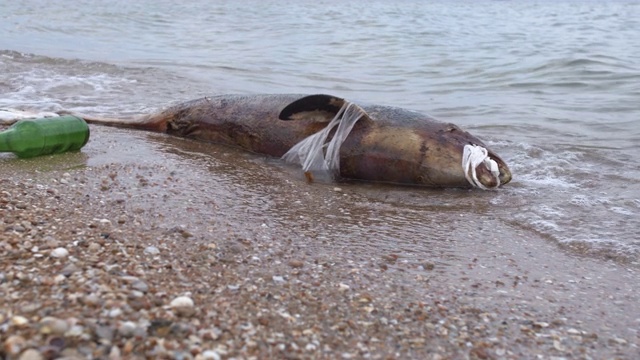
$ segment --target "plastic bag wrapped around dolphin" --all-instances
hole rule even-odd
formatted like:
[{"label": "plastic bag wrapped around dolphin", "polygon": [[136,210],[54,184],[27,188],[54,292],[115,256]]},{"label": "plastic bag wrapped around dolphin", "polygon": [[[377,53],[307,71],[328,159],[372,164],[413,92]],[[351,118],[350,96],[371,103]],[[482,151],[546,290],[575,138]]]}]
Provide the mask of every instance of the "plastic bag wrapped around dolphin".
[{"label": "plastic bag wrapped around dolphin", "polygon": [[360,106],[338,97],[327,95],[280,95],[225,95],[203,98],[175,105],[157,113],[125,119],[109,119],[76,114],[91,123],[161,132],[188,138],[234,146],[253,152],[281,157],[290,162],[300,163],[309,180],[313,171],[325,171],[335,178],[438,187],[473,187],[492,189],[511,181],[511,173],[506,163],[477,138],[453,124],[440,122],[426,115],[394,107],[371,105]]}]

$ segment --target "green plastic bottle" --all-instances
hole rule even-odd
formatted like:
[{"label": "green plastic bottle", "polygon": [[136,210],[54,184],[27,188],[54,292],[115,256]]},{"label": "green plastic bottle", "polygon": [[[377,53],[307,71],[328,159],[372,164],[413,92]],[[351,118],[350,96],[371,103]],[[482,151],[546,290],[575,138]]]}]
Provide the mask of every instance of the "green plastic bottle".
[{"label": "green plastic bottle", "polygon": [[7,130],[0,132],[0,152],[11,152],[21,158],[27,158],[44,155],[79,150],[89,141],[90,131],[88,125],[83,119],[75,116],[61,116],[58,117],[22,120],[15,123]]}]

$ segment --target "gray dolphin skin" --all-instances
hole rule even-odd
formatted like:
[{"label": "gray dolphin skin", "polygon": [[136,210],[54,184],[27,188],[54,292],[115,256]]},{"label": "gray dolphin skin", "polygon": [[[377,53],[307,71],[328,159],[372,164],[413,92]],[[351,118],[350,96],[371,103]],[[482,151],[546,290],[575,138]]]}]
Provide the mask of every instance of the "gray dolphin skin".
[{"label": "gray dolphin skin", "polygon": [[[370,105],[359,106],[365,113],[356,123],[339,150],[339,177],[346,179],[437,187],[443,188],[450,187],[468,188],[472,187],[461,164],[465,145],[478,145],[487,149],[489,157],[497,164],[499,175],[495,176],[483,163],[475,168],[478,181],[487,188],[493,188],[511,181],[511,173],[505,162],[478,139],[455,125],[438,121],[428,116],[415,112],[393,107]],[[347,100],[329,95],[225,95],[203,98],[179,104],[153,114],[124,119],[114,119],[94,117],[82,114],[76,114],[90,123],[158,132],[204,141],[238,147],[251,152],[281,157],[296,144],[326,127],[344,105]]]}]

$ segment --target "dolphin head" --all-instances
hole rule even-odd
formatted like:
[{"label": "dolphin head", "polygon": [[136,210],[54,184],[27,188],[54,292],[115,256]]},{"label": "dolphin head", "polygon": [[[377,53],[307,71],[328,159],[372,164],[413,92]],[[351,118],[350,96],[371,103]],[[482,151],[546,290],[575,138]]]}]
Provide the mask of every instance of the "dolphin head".
[{"label": "dolphin head", "polygon": [[423,116],[421,126],[417,126],[408,131],[416,136],[415,145],[420,142],[419,158],[420,163],[418,181],[424,185],[452,187],[478,187],[484,189],[494,189],[511,181],[512,175],[505,161],[479,139],[468,132],[453,124],[439,122]]}]

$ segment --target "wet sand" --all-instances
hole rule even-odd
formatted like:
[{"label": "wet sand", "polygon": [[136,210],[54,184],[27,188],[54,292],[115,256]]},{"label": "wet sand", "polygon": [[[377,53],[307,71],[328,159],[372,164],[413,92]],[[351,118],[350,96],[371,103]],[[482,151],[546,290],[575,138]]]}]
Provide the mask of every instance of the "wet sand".
[{"label": "wet sand", "polygon": [[640,277],[637,264],[582,256],[579,249],[566,249],[501,218],[493,209],[509,199],[492,192],[403,188],[366,184],[306,184],[296,170],[282,165],[279,161],[216,146],[145,133],[92,126],[92,139],[82,152],[24,160],[0,154],[0,338],[5,359],[92,358],[261,359],[265,358],[480,359],[631,359],[640,358]]}]

